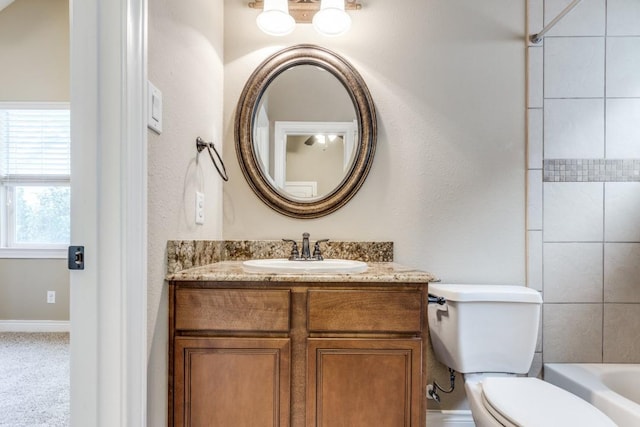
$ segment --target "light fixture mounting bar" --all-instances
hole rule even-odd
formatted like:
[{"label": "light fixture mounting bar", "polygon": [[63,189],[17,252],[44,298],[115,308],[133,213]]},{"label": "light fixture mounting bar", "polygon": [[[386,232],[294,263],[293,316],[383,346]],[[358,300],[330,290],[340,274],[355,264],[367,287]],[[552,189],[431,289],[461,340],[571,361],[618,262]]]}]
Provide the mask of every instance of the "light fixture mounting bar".
[{"label": "light fixture mounting bar", "polygon": [[[290,15],[295,19],[296,23],[311,23],[314,14],[320,10],[320,0],[289,0],[288,5]],[[356,0],[345,0],[345,10],[360,10],[363,6]],[[264,9],[264,0],[256,0],[248,3],[250,8],[259,9]]]}]

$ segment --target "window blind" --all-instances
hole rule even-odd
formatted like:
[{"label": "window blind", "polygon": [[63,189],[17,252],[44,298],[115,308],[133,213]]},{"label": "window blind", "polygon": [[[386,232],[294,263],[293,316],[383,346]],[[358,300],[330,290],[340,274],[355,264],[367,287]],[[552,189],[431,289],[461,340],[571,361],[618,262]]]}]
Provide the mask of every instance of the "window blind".
[{"label": "window blind", "polygon": [[0,109],[0,174],[4,180],[21,177],[55,176],[60,177],[70,175],[70,113],[68,109]]}]

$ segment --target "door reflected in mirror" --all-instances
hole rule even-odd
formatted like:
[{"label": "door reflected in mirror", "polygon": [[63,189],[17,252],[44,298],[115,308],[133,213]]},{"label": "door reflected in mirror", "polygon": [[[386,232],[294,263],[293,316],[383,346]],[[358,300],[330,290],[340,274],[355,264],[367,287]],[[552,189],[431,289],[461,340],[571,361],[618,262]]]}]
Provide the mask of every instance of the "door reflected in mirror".
[{"label": "door reflected in mirror", "polygon": [[287,135],[286,140],[286,148],[284,182],[276,182],[276,186],[282,189],[292,197],[305,200],[314,198],[321,194],[327,194],[339,185],[344,172],[346,152],[345,151],[344,136],[333,134],[316,134],[314,135]]}]

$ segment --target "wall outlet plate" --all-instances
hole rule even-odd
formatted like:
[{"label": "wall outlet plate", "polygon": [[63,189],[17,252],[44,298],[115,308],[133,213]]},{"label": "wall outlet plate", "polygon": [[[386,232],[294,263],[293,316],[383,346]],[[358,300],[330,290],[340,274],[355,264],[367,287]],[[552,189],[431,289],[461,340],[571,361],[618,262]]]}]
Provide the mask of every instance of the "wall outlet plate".
[{"label": "wall outlet plate", "polygon": [[198,224],[204,224],[205,217],[204,210],[205,206],[204,205],[204,193],[200,192],[196,192],[195,203],[195,223]]},{"label": "wall outlet plate", "polygon": [[47,303],[52,304],[56,303],[55,302],[56,296],[56,292],[54,291],[47,291]]}]

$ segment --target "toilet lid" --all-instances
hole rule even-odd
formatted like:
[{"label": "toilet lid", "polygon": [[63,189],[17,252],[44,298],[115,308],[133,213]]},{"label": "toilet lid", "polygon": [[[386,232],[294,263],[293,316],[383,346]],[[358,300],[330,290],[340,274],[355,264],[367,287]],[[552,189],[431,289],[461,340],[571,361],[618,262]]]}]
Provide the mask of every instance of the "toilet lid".
[{"label": "toilet lid", "polygon": [[544,427],[559,426],[602,427],[617,426],[604,413],[580,398],[556,386],[536,378],[524,377],[490,377],[482,381],[482,391],[485,408],[499,421],[508,426]]}]

